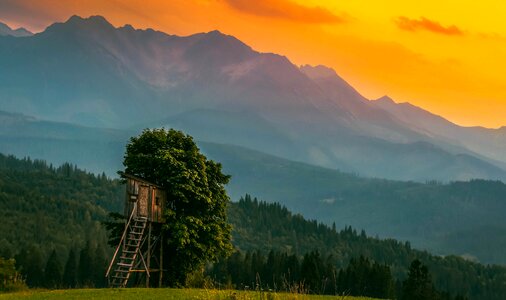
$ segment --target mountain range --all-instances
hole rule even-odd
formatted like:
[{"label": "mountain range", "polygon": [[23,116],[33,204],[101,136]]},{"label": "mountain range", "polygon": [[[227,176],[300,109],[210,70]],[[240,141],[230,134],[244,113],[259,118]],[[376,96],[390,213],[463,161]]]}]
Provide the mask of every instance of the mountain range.
[{"label": "mountain range", "polygon": [[0,22],[0,36],[10,36],[19,37],[30,36],[34,34],[32,33],[26,29],[25,28],[11,29],[7,24]]},{"label": "mountain range", "polygon": [[296,66],[285,57],[275,54],[257,52],[234,37],[215,31],[182,37],[151,30],[138,30],[129,25],[116,28],[101,16],[86,18],[74,16],[64,23],[55,23],[42,32],[26,38],[0,37],[0,110],[33,116],[39,119],[87,126],[136,130],[146,127],[174,127],[185,130],[200,140],[238,145],[289,159],[372,177],[422,181],[435,179],[443,181],[466,180],[473,178],[506,179],[505,129],[463,128],[410,104],[397,104],[385,97],[375,101],[364,98],[332,69],[322,66]]}]

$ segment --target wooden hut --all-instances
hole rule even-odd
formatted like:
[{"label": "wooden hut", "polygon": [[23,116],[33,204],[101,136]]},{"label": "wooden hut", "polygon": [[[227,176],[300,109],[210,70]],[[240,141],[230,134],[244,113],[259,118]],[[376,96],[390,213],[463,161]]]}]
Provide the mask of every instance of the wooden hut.
[{"label": "wooden hut", "polygon": [[166,202],[166,192],[162,187],[135,176],[124,174],[124,176],[127,180],[126,190],[125,207],[124,215],[127,217],[131,216],[136,203],[137,208],[134,217],[145,217],[149,222],[160,223],[164,223],[165,221],[163,214]]}]

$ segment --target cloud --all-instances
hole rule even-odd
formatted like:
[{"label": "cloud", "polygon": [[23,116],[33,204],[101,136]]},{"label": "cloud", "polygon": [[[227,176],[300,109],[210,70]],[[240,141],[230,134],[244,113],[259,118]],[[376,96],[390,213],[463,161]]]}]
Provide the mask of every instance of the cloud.
[{"label": "cloud", "polygon": [[308,7],[286,0],[224,0],[228,5],[237,10],[242,12],[259,16],[276,18],[305,23],[345,23],[347,20],[346,16],[342,15],[337,15],[322,7]]},{"label": "cloud", "polygon": [[421,30],[424,30],[439,34],[448,35],[452,35],[457,36],[464,35],[464,33],[461,29],[454,25],[444,26],[437,22],[428,19],[424,17],[420,18],[419,20],[406,18],[408,17],[401,16],[394,20],[396,24],[400,29],[413,32]]}]

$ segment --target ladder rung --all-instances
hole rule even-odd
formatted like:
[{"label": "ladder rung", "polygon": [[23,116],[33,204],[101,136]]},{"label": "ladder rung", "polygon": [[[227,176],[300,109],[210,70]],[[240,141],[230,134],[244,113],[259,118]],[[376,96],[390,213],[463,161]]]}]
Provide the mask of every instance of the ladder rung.
[{"label": "ladder rung", "polygon": [[123,259],[126,260],[124,259],[133,260],[136,258],[134,257],[127,257],[123,256],[121,257],[119,258],[121,259]]},{"label": "ladder rung", "polygon": [[121,270],[117,269],[115,271],[117,274],[122,273],[127,274],[130,272],[127,270]]},{"label": "ladder rung", "polygon": [[116,276],[112,276],[112,278],[117,279],[128,279],[129,277],[130,276],[122,277],[124,276],[120,276],[114,275]]},{"label": "ladder rung", "polygon": [[138,245],[126,244],[127,247],[137,247],[140,245],[136,244]]},{"label": "ladder rung", "polygon": [[126,253],[136,253],[137,251],[124,250],[121,252]]},{"label": "ladder rung", "polygon": [[122,266],[128,267],[132,267],[134,265],[132,264],[127,264],[119,262],[118,261],[117,265]]}]

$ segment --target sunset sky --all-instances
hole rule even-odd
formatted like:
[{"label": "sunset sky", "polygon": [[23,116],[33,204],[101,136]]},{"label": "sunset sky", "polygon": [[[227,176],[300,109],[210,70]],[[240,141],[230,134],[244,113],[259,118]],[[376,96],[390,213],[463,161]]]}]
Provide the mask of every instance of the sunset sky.
[{"label": "sunset sky", "polygon": [[82,16],[103,15],[115,26],[130,24],[138,28],[153,28],[170,34],[185,35],[217,29],[234,36],[261,52],[273,52],[287,56],[295,64],[323,64],[331,67],[366,97],[374,99],[387,94],[399,102],[410,102],[443,116],[460,125],[478,125],[495,128],[506,124],[506,5],[502,0],[464,1],[449,0],[443,1],[429,0],[416,2],[395,0],[372,1],[368,0],[335,0],[331,1],[301,0],[132,0],[0,0],[0,20],[15,28],[21,26],[38,33],[52,23],[64,21],[74,14]]}]

